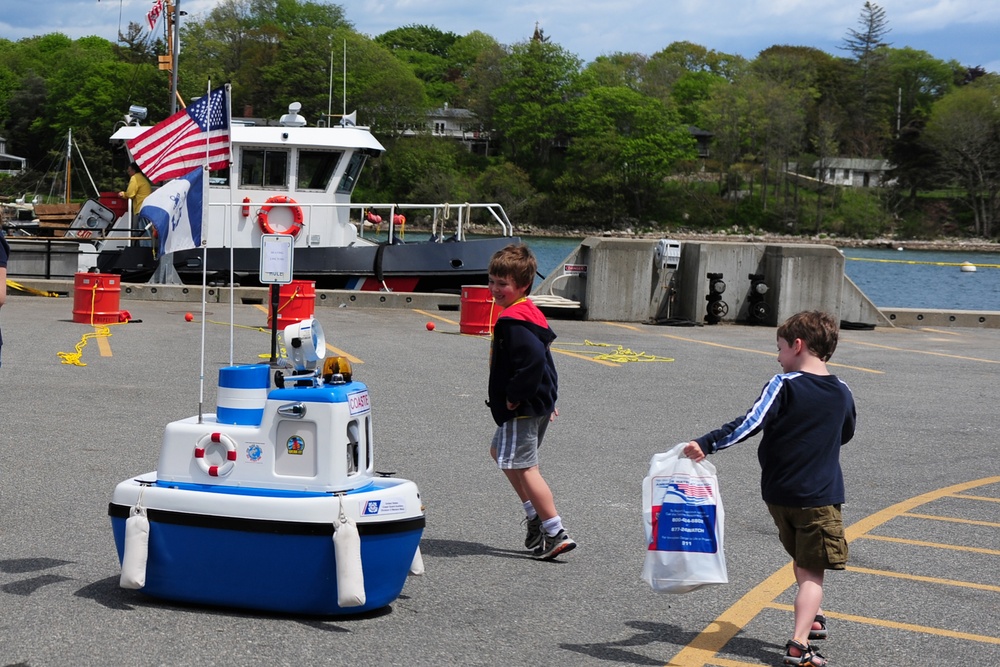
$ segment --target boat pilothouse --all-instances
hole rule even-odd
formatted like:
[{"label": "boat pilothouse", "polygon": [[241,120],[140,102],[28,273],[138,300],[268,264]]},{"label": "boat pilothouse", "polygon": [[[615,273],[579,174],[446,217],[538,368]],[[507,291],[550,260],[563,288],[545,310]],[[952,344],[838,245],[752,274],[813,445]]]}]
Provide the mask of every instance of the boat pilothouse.
[{"label": "boat pilothouse", "polygon": [[[487,263],[494,252],[514,240],[513,227],[499,204],[352,204],[351,197],[367,159],[381,155],[385,149],[366,127],[355,125],[348,116],[337,126],[309,126],[296,102],[276,124],[234,119],[230,127],[232,152],[230,168],[210,173],[208,221],[202,229],[207,249],[207,273],[217,280],[227,280],[231,258],[237,282],[252,283],[258,272],[261,235],[269,232],[294,235],[296,278],[314,280],[319,288],[433,292],[456,291],[464,284],[485,284]],[[147,232],[130,226],[127,213],[118,220],[103,242],[97,262],[100,272],[121,274],[125,281],[149,279],[157,265],[150,242],[135,239]],[[201,248],[169,254],[182,282],[201,282],[203,252]],[[464,229],[478,211],[499,229],[497,236],[467,240]],[[420,241],[405,240],[405,220],[417,216],[429,220],[431,232]],[[116,129],[111,142],[121,144],[142,134],[149,127],[130,124]],[[366,229],[379,228],[384,219],[389,239],[380,243],[365,234]]]}]

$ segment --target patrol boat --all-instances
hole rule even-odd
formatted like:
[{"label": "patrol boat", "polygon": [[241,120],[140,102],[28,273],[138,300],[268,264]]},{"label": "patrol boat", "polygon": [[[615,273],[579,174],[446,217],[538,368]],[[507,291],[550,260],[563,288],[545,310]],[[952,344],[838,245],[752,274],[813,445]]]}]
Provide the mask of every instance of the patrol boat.
[{"label": "patrol boat", "polygon": [[[386,151],[368,127],[355,124],[356,114],[347,115],[337,125],[310,124],[295,101],[279,119],[233,119],[230,126],[231,166],[210,173],[208,221],[203,231],[207,252],[200,248],[170,253],[170,262],[182,283],[201,284],[203,270],[211,281],[227,281],[231,270],[239,284],[253,284],[259,267],[262,234],[284,233],[294,237],[295,272],[298,279],[315,281],[317,288],[372,291],[447,292],[458,294],[463,285],[486,284],[490,258],[498,250],[519,238],[501,204],[485,202],[427,203],[352,202],[352,196],[366,162]],[[141,239],[145,231],[131,228],[125,202],[119,199],[112,226],[92,217],[74,223],[66,236],[97,246],[96,268],[103,273],[121,274],[123,282],[143,282],[153,276],[163,258],[154,257],[150,241]],[[141,125],[131,111],[110,138],[113,145],[123,147],[151,127]],[[466,235],[471,223],[494,232],[472,238]],[[412,232],[415,221],[429,232]]]},{"label": "patrol boat", "polygon": [[310,318],[284,328],[283,337],[292,368],[275,371],[273,388],[268,364],[228,366],[220,369],[217,413],[174,421],[165,430],[157,469],[119,483],[108,508],[121,569],[120,585],[163,600],[307,615],[354,614],[385,607],[398,597],[410,572],[423,573],[419,545],[425,521],[419,490],[414,482],[374,472],[372,410],[367,386],[353,379],[349,363],[341,357],[325,358],[325,337],[318,321]]}]

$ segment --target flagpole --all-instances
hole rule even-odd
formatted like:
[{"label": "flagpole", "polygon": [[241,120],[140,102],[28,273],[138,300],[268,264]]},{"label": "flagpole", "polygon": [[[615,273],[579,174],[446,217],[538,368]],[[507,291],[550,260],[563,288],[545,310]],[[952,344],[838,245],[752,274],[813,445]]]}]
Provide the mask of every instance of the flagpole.
[{"label": "flagpole", "polygon": [[205,110],[205,160],[203,165],[202,184],[202,222],[199,242],[203,251],[202,265],[201,342],[201,365],[199,399],[199,423],[202,422],[204,395],[205,356],[206,312],[207,304],[207,245],[204,240],[205,236],[205,228],[209,222],[209,199],[205,196],[210,172],[209,165],[209,158],[211,127],[211,83],[209,79]]},{"label": "flagpole", "polygon": [[[227,210],[230,229],[229,239],[230,255],[230,349],[229,364],[234,366],[234,322],[235,314],[234,310],[235,298],[234,251],[235,226],[236,210],[234,206],[232,182],[234,177],[232,155],[230,150],[228,182],[229,201]],[[231,84],[227,82],[224,86],[225,94],[226,122],[231,138],[232,128],[231,95]]]}]

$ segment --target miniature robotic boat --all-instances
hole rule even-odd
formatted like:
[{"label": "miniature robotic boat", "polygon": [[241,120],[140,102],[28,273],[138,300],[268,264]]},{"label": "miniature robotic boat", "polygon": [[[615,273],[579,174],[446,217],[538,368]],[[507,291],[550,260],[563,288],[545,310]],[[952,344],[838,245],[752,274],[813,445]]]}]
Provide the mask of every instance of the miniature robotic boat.
[{"label": "miniature robotic boat", "polygon": [[173,601],[312,615],[354,614],[385,607],[399,596],[409,572],[422,573],[419,544],[425,521],[418,488],[412,481],[381,476],[374,472],[371,406],[367,386],[352,379],[348,362],[335,357],[316,367],[325,355],[325,338],[317,320],[308,319],[284,329],[285,344],[295,368],[292,375],[275,372],[275,388],[270,388],[270,367],[262,364],[220,368],[217,414],[178,420],[166,426],[157,470],[119,483],[108,508],[121,567],[121,585],[154,597]]}]

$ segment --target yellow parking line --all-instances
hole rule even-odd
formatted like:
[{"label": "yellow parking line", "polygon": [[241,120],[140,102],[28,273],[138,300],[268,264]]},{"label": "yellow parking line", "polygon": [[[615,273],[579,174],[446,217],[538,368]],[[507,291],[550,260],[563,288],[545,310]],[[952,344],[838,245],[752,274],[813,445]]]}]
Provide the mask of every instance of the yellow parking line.
[{"label": "yellow parking line", "polygon": [[[100,356],[105,357],[109,357],[113,356],[110,345],[108,336],[97,336],[96,342],[100,353]],[[94,331],[97,331],[96,327]]]},{"label": "yellow parking line", "polygon": [[900,516],[911,517],[922,519],[965,524],[983,526],[987,527],[1000,528],[1000,523],[996,522],[983,521],[979,520],[963,519],[959,518],[908,512]]},{"label": "yellow parking line", "polygon": [[[795,583],[792,564],[788,563],[748,592],[739,600],[727,609],[673,657],[668,665],[672,667],[704,667],[709,664],[720,664],[714,656],[765,607],[775,605],[773,601]],[[910,498],[863,518],[844,530],[848,543],[865,536],[867,533],[894,518],[902,515],[919,506],[972,489],[993,484],[1000,484],[1000,475],[950,486]],[[833,617],[833,613],[825,609],[827,615]],[[841,615],[842,618],[852,618],[847,615]]]},{"label": "yellow parking line", "polygon": [[897,543],[905,544],[913,546],[918,546],[975,553],[1000,556],[1000,550],[949,544],[916,540],[878,535],[864,535],[859,537],[863,539],[867,539]]},{"label": "yellow parking line", "polygon": [[418,309],[414,309],[414,312],[419,313],[446,323],[458,326],[460,323],[447,318],[443,317],[438,314]]},{"label": "yellow parking line", "polygon": [[[767,356],[776,357],[777,352],[767,352],[760,350],[731,346],[713,342],[694,339],[668,334],[658,334],[664,337],[680,341],[697,343],[736,351],[750,352],[757,354],[762,354]],[[831,362],[827,362],[827,366],[832,366],[876,374],[884,374],[884,371],[862,367],[853,366]]]},{"label": "yellow parking line", "polygon": [[[994,637],[948,630],[932,627],[899,622],[827,611],[823,611],[826,617],[863,624],[930,635],[973,641],[990,644],[1000,644],[1000,637]],[[767,606],[776,609],[793,612],[795,608],[791,605],[774,603]]]},{"label": "yellow parking line", "polygon": [[1000,586],[970,582],[917,575],[853,566],[847,566],[846,571],[885,577],[902,579],[907,580],[956,587],[968,588],[1000,593]]},{"label": "yellow parking line", "polygon": [[976,500],[978,501],[995,502],[1000,502],[1000,498],[987,496],[975,496],[964,494],[954,494],[950,497]]},{"label": "yellow parking line", "polygon": [[987,359],[937,352],[904,348],[895,346],[883,345],[855,340],[850,342],[859,345],[895,351],[908,352],[933,356],[955,359],[973,361],[992,364],[1000,364],[998,360]]},{"label": "yellow parking line", "polygon": [[739,661],[716,657],[712,659],[711,665],[721,667],[760,667],[760,662],[749,662]]}]

